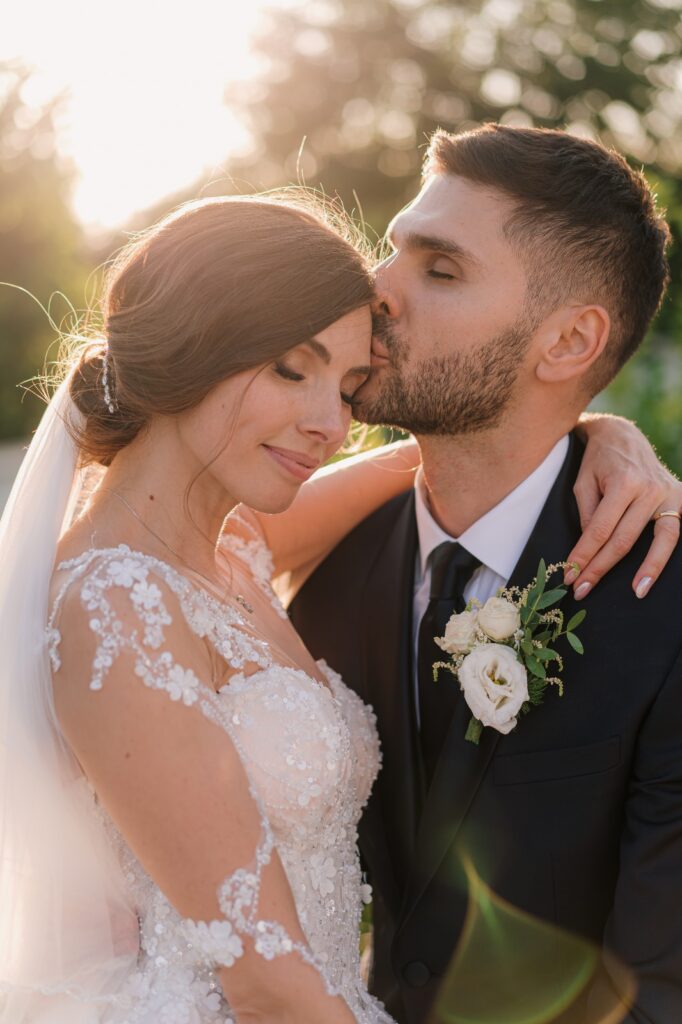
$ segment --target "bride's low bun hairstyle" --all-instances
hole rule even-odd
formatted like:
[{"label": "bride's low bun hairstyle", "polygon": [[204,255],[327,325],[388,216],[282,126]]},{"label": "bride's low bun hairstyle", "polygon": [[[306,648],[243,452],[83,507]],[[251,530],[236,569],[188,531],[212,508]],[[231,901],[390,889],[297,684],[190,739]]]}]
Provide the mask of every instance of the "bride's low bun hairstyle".
[{"label": "bride's low bun hairstyle", "polygon": [[[336,208],[325,207],[292,189],[280,194],[263,197],[219,197],[190,202],[136,238],[116,259],[107,275],[102,303],[103,333],[80,347],[71,371],[70,393],[83,421],[72,428],[84,464],[95,462],[108,467],[116,453],[132,441],[155,414],[173,415],[197,405],[215,385],[235,374],[272,361],[373,299],[372,279],[359,236]],[[105,358],[110,402],[105,398]]]},{"label": "bride's low bun hairstyle", "polygon": [[97,462],[103,465],[109,465],[115,453],[133,440],[148,420],[142,412],[134,413],[122,404],[122,395],[116,393],[112,370],[109,365],[110,386],[112,394],[117,394],[113,414],[108,408],[104,395],[104,363],[107,356],[107,343],[103,340],[89,342],[79,349],[77,360],[71,371],[70,393],[75,405],[85,420],[81,428],[73,427],[84,463]]}]

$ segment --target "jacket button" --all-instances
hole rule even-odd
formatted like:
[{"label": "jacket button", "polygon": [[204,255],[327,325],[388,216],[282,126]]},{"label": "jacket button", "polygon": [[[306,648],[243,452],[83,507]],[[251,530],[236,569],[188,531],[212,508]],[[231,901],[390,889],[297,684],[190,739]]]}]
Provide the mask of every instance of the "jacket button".
[{"label": "jacket button", "polygon": [[414,961],[407,964],[403,970],[403,976],[406,982],[412,987],[416,988],[425,986],[431,978],[431,973],[428,967],[423,963],[419,961]]}]

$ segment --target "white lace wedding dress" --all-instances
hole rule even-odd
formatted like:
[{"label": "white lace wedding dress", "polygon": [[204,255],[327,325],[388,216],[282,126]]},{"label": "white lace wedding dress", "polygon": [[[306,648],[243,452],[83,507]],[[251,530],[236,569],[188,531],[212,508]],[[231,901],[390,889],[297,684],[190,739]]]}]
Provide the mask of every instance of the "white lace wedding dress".
[{"label": "white lace wedding dress", "polygon": [[[139,948],[127,977],[87,1021],[98,1024],[227,1024],[233,1019],[216,975],[217,966],[232,966],[249,944],[263,957],[300,956],[317,968],[330,993],[343,996],[359,1024],[392,1024],[381,1005],[369,995],[360,977],[359,922],[368,887],[362,885],[356,827],[380,764],[380,754],[373,712],[322,662],[328,688],[303,671],[278,664],[266,640],[254,633],[238,606],[222,602],[165,562],[122,546],[113,549],[91,550],[58,567],[60,587],[48,624],[49,651],[55,673],[60,665],[60,609],[75,589],[97,644],[89,689],[96,691],[108,686],[107,672],[120,654],[132,655],[140,685],[160,692],[159,697],[198,709],[215,725],[219,725],[238,752],[260,813],[261,837],[252,861],[229,875],[218,890],[223,919],[204,923],[182,918],[141,866],[89,787],[93,813],[102,817],[109,840],[121,864],[128,893],[139,920]],[[217,692],[175,661],[170,639],[176,614],[237,673]],[[293,942],[278,922],[260,919],[259,882],[275,848],[287,875],[307,944]],[[235,540],[235,554],[247,561],[260,588],[268,588],[269,552],[257,543]],[[135,629],[121,623],[118,613],[122,600],[130,607]]]}]

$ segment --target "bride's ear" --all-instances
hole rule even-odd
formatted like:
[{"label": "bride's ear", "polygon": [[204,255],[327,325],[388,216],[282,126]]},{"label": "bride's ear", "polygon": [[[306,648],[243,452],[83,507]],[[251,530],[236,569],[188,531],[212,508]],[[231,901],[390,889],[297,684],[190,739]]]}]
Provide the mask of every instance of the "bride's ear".
[{"label": "bride's ear", "polygon": [[546,322],[535,371],[538,379],[546,383],[556,383],[583,376],[601,355],[608,341],[611,323],[607,310],[598,305],[564,307]]}]

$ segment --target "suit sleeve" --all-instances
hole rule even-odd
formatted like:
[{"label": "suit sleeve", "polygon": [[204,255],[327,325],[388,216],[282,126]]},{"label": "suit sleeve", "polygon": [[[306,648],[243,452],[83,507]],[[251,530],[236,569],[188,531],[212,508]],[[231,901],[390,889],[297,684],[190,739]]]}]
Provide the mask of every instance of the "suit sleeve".
[{"label": "suit sleeve", "polygon": [[613,908],[605,930],[605,947],[615,952],[637,975],[638,989],[627,1019],[627,1024],[663,1024],[682,1020],[682,656],[680,652],[640,731],[626,804],[620,852],[620,868]]}]

